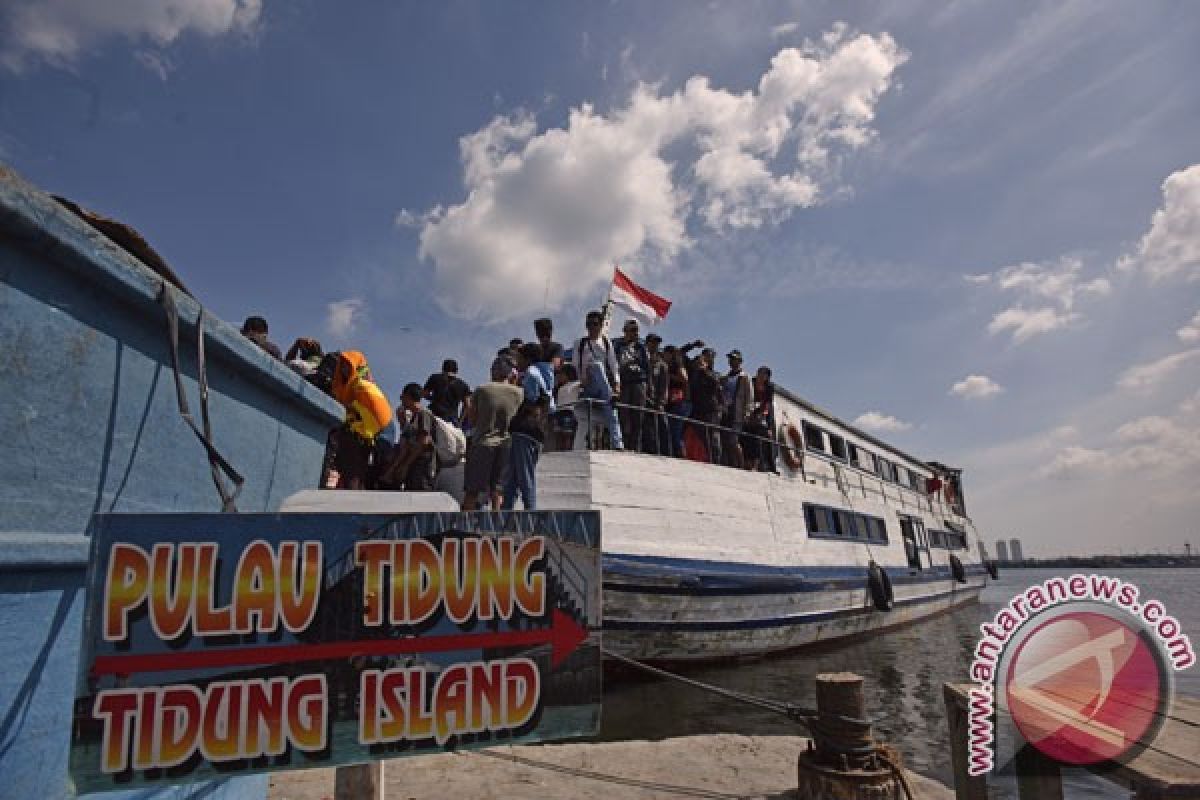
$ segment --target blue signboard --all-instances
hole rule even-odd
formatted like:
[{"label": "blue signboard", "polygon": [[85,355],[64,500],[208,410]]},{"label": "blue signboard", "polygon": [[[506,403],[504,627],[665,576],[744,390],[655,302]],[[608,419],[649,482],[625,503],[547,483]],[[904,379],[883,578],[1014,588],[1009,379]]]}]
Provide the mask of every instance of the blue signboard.
[{"label": "blue signboard", "polygon": [[598,729],[601,694],[600,645],[600,517],[595,511],[379,514],[326,513],[97,515],[94,521],[84,635],[71,741],[71,771],[77,793],[206,779],[218,775],[341,765],[448,749],[591,735]]}]

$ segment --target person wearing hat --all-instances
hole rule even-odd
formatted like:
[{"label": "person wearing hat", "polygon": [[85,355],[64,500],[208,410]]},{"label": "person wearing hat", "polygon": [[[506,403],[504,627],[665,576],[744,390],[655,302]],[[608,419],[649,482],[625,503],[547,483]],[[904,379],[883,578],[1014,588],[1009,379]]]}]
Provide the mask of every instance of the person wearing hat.
[{"label": "person wearing hat", "polygon": [[671,455],[669,421],[662,413],[667,402],[669,383],[669,368],[663,353],[660,349],[662,338],[656,333],[649,333],[645,339],[645,344],[649,361],[649,377],[647,383],[647,396],[646,405],[649,410],[650,416],[646,431],[646,452],[658,455]]},{"label": "person wearing hat", "polygon": [[722,440],[722,447],[725,465],[744,469],[744,460],[739,438],[747,415],[751,409],[753,401],[753,388],[749,377],[742,368],[743,358],[740,350],[735,349],[726,354],[730,369],[722,381],[724,405]]},{"label": "person wearing hat", "polygon": [[639,451],[644,450],[643,435],[646,415],[644,409],[647,405],[650,370],[649,356],[646,347],[639,337],[639,326],[635,319],[627,319],[623,327],[623,337],[614,343],[621,389],[619,415],[623,441],[628,449]]}]

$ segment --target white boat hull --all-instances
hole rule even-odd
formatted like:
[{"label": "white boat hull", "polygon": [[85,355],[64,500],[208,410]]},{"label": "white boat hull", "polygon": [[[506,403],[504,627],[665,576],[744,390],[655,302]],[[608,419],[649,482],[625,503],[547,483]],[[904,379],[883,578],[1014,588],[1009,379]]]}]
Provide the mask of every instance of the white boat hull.
[{"label": "white boat hull", "polygon": [[[897,509],[887,496],[848,493],[844,476],[834,485],[822,485],[817,469],[801,475],[773,475],[635,453],[574,451],[543,454],[538,473],[539,509],[592,508],[602,511],[604,562],[604,647],[634,658],[662,661],[710,660],[761,655],[868,633],[913,622],[976,601],[986,581],[986,570],[978,555],[971,527],[966,549],[925,548],[916,567],[911,565],[897,530]],[[805,527],[804,503],[815,503],[886,519],[889,531],[887,543],[811,537]],[[868,590],[868,567],[873,561],[886,571],[893,586],[894,606],[888,611],[877,610]],[[947,513],[930,501],[920,508],[920,498],[911,498],[904,513],[926,519],[931,529],[944,523]],[[951,556],[963,566],[965,581],[954,580]]]}]

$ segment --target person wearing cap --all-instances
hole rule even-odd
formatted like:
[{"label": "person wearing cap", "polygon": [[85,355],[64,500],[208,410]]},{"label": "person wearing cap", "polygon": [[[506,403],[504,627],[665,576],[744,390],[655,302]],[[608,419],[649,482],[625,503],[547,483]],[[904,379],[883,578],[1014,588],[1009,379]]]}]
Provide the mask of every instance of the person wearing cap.
[{"label": "person wearing cap", "polygon": [[649,410],[650,419],[647,424],[646,439],[646,452],[658,455],[671,455],[669,421],[663,414],[667,400],[669,381],[669,366],[660,348],[662,339],[657,333],[649,333],[645,339],[645,344],[649,360],[649,375],[647,383],[647,396],[646,405]]},{"label": "person wearing cap", "polygon": [[616,410],[612,403],[613,397],[620,396],[619,371],[613,344],[603,332],[604,315],[602,311],[595,310],[587,313],[585,322],[587,334],[576,342],[574,349],[574,363],[583,387],[582,398],[589,401],[577,416],[586,421],[588,446],[592,449],[598,449],[601,444],[592,438],[595,432],[592,428],[592,422],[607,423],[612,449],[622,450],[624,445]]},{"label": "person wearing cap", "polygon": [[646,415],[644,411],[647,404],[650,367],[648,353],[644,344],[639,337],[639,327],[636,320],[630,319],[623,324],[623,337],[614,343],[619,370],[619,380],[621,385],[619,414],[623,440],[630,450],[643,450],[643,431]]},{"label": "person wearing cap", "polygon": [[725,465],[740,468],[744,468],[744,459],[739,439],[747,415],[751,409],[753,401],[753,390],[750,379],[742,368],[743,358],[740,350],[734,349],[726,355],[730,370],[722,379],[724,410],[722,425],[726,430],[722,430],[722,448]]}]

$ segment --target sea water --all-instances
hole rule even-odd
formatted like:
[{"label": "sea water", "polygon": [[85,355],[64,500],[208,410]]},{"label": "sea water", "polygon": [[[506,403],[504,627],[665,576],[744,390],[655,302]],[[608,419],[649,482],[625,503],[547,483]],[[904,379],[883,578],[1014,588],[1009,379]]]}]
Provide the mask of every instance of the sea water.
[{"label": "sea water", "polygon": [[[900,749],[909,768],[951,785],[953,779],[942,689],[944,682],[969,682],[968,671],[979,636],[979,625],[988,621],[1017,593],[1050,577],[1072,575],[1072,569],[1003,570],[999,581],[989,583],[978,603],[896,630],[848,642],[750,661],[686,669],[687,676],[725,687],[809,707],[815,706],[814,683],[817,673],[848,670],[864,676],[869,716],[876,719],[876,737]],[[653,739],[711,733],[733,733],[749,735],[807,734],[803,728],[783,716],[715,696],[672,681],[620,678],[606,682],[600,740]],[[1200,651],[1200,569],[1086,569],[1137,584],[1142,599],[1159,599]],[[1065,792],[1072,797],[1128,797],[1128,793],[1086,772],[1075,770],[1064,772]],[[1200,664],[1175,675],[1177,692],[1200,698],[1200,668]],[[997,796],[1015,796],[1015,782],[1011,776],[997,775],[991,781]]]}]

